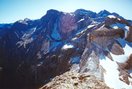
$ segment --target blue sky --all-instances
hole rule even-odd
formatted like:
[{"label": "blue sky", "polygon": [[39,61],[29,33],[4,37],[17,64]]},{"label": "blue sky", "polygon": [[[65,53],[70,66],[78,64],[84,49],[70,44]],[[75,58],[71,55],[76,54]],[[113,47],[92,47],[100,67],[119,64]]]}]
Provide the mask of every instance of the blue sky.
[{"label": "blue sky", "polygon": [[111,12],[116,12],[127,19],[128,19],[132,20],[132,4],[132,0],[0,0],[0,23],[9,23],[14,22],[21,19],[27,18],[34,19],[38,19],[45,15],[46,11],[50,9],[55,9],[61,11],[68,12],[72,12],[76,10],[77,9],[84,8],[82,9],[91,10],[97,12],[98,12],[105,9]]}]

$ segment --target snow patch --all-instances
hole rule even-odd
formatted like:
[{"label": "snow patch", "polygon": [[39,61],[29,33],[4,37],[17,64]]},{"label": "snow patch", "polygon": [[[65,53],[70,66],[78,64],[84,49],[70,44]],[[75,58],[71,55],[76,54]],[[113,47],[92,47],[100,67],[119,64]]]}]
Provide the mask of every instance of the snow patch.
[{"label": "snow patch", "polygon": [[129,31],[130,27],[129,29],[129,26],[125,26],[125,29]]},{"label": "snow patch", "polygon": [[88,29],[94,27],[96,25],[88,25],[87,27]]},{"label": "snow patch", "polygon": [[105,83],[111,88],[118,89],[132,89],[132,86],[130,85],[128,85],[120,80],[119,77],[118,65],[117,64],[115,61],[111,61],[110,59],[106,57],[105,59],[100,60],[100,65],[105,69],[104,78]]},{"label": "snow patch", "polygon": [[125,38],[127,38],[128,30],[129,32],[129,27],[127,26],[123,27],[125,28],[124,32],[125,30]]},{"label": "snow patch", "polygon": [[78,37],[74,37],[73,39],[72,37],[72,41],[76,40],[77,38]]},{"label": "snow patch", "polygon": [[27,25],[29,24],[27,22],[23,20],[20,20],[17,22]]},{"label": "snow patch", "polygon": [[68,13],[72,16],[75,16],[75,14],[73,13]]},{"label": "snow patch", "polygon": [[120,63],[125,63],[123,62],[127,61],[127,56],[125,55],[115,55],[111,53],[109,54],[112,56],[113,60]]},{"label": "snow patch", "polygon": [[119,27],[117,26],[113,26],[113,29],[119,29]]},{"label": "snow patch", "polygon": [[81,18],[78,22],[78,23],[84,21],[84,17],[82,20]]},{"label": "snow patch", "polygon": [[111,18],[117,18],[113,15],[109,15],[106,17]]},{"label": "snow patch", "polygon": [[125,44],[127,45],[122,49],[124,49],[125,55],[129,57],[130,55],[131,53],[132,55],[132,49],[129,45]]},{"label": "snow patch", "polygon": [[66,44],[61,48],[64,49],[69,49],[74,47],[74,46],[70,44]]},{"label": "snow patch", "polygon": [[122,19],[118,18],[116,18],[120,21]]}]

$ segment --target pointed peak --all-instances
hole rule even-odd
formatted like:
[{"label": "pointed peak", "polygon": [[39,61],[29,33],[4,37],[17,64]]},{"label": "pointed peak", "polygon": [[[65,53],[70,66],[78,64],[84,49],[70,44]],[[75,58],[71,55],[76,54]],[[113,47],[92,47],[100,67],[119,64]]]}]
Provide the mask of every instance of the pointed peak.
[{"label": "pointed peak", "polygon": [[110,14],[110,12],[106,10],[102,10],[97,14],[101,13],[105,13]]},{"label": "pointed peak", "polygon": [[103,17],[101,16],[105,17],[111,14],[109,11],[105,10],[101,10],[98,14],[99,17]]}]

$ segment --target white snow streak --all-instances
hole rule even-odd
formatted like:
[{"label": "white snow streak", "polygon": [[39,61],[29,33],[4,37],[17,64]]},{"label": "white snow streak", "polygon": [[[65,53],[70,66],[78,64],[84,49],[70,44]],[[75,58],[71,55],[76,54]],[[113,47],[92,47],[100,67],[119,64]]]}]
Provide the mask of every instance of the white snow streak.
[{"label": "white snow streak", "polygon": [[108,15],[108,18],[117,18],[113,15]]},{"label": "white snow streak", "polygon": [[61,48],[63,49],[67,49],[75,47],[74,46],[70,44],[66,44]]},{"label": "white snow streak", "polygon": [[91,28],[95,26],[96,25],[88,25],[87,29],[88,28]]},{"label": "white snow streak", "polygon": [[85,18],[81,19],[78,21],[78,23],[85,20],[83,19]]}]

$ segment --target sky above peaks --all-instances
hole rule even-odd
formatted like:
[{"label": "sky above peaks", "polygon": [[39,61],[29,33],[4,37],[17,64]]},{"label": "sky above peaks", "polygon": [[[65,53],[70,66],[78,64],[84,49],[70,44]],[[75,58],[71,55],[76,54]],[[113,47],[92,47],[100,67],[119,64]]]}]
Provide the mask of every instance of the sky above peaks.
[{"label": "sky above peaks", "polygon": [[132,0],[0,0],[0,23],[11,23],[21,19],[27,18],[32,19],[38,19],[42,17],[42,16],[46,14],[46,11],[50,9],[54,9],[65,12],[73,12],[77,9],[84,9],[93,11],[98,13],[100,11],[105,9],[111,12],[115,12],[119,14],[125,18],[128,19],[132,20],[132,9],[131,11]]}]

